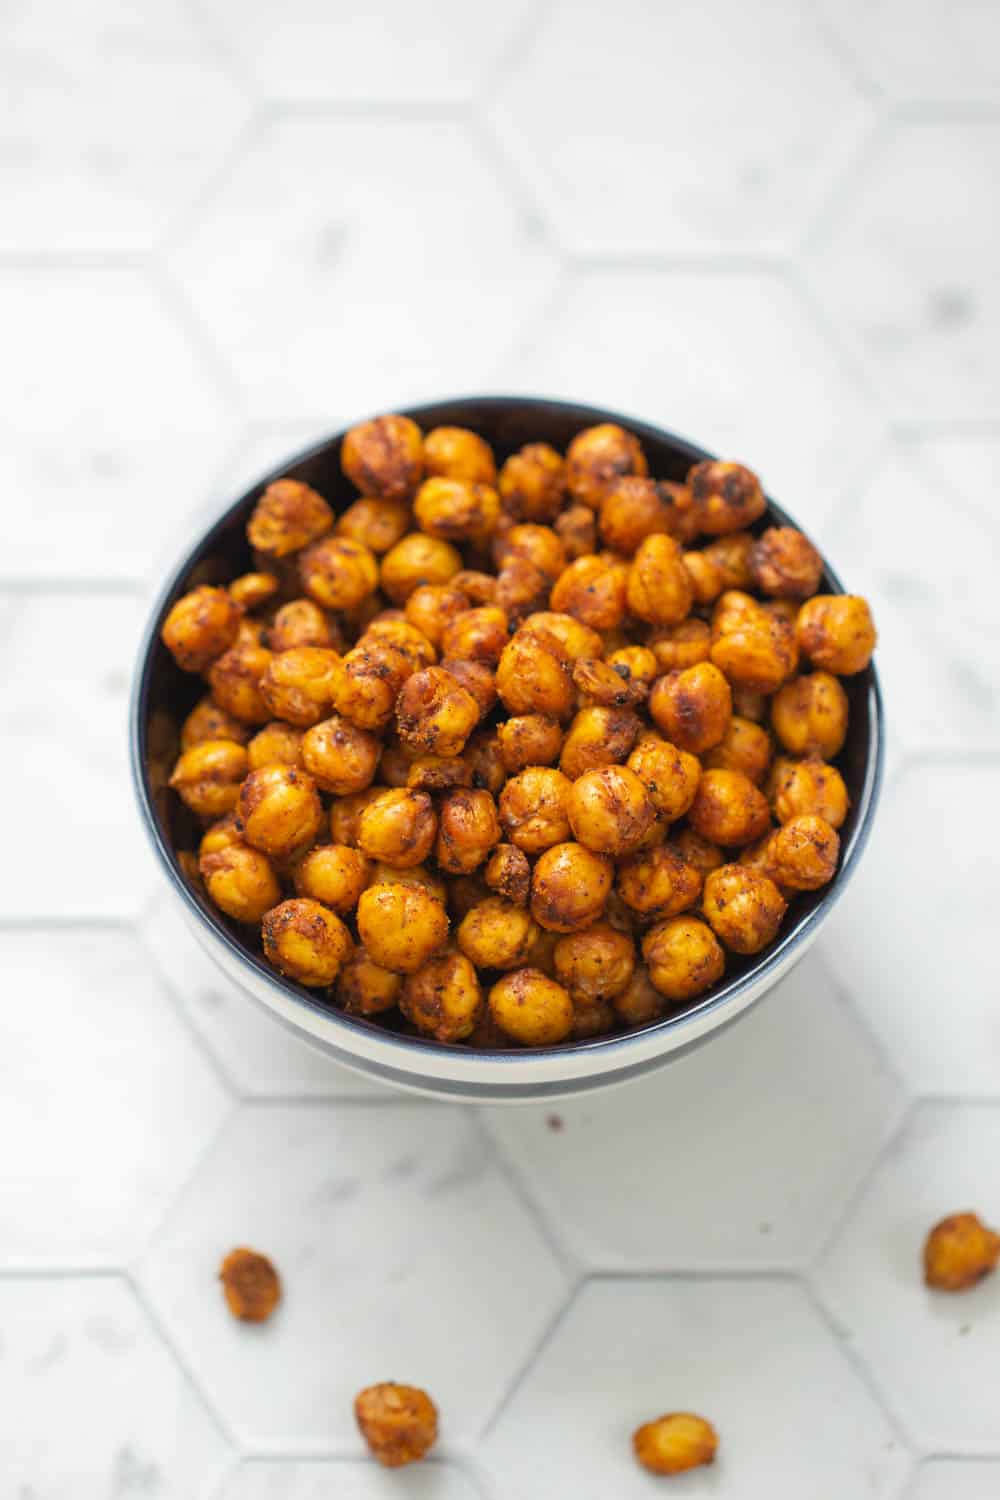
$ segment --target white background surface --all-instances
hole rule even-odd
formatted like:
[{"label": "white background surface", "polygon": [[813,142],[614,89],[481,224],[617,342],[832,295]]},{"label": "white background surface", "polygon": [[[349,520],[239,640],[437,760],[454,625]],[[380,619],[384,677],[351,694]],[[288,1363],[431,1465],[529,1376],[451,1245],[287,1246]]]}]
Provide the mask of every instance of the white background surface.
[{"label": "white background surface", "polygon": [[[13,1500],[321,1500],[630,1499],[658,1488],[631,1463],[630,1429],[670,1405],[704,1410],[721,1428],[720,1463],[669,1490],[731,1500],[986,1500],[1000,1495],[1000,1279],[958,1299],[931,1298],[919,1283],[919,1244],[930,1221],[967,1206],[1000,1221],[1000,982],[996,938],[1000,772],[997,458],[1000,453],[1000,10],[983,0],[480,4],[465,0],[154,0],[16,0],[0,9],[0,448],[4,463],[0,573],[0,944],[0,1494]],[[715,1044],[641,1085],[559,1110],[474,1111],[401,1102],[304,1050],[229,990],[173,919],[139,834],[125,771],[125,698],[148,592],[180,539],[268,463],[368,410],[451,393],[505,389],[573,396],[634,412],[752,465],[875,607],[893,743],[889,783],[873,848],[819,948],[763,1006]],[[357,1386],[387,1376],[427,1383],[443,1407],[443,1442],[436,1463],[388,1477],[361,1460],[348,1399]],[[263,1331],[232,1325],[212,1279],[222,1252],[243,1239],[273,1252],[287,1280],[287,1304]]]}]

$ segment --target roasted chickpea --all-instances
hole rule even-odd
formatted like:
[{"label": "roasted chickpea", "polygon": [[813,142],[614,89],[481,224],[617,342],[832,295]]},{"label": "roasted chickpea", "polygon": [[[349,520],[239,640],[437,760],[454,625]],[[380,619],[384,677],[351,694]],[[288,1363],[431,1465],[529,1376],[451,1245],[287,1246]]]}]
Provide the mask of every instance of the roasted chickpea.
[{"label": "roasted chickpea", "polygon": [[487,886],[508,901],[519,906],[527,905],[530,889],[531,867],[525,854],[513,844],[501,843],[491,855],[484,870],[484,880]]},{"label": "roasted chickpea", "polygon": [[375,963],[394,972],[415,973],[447,940],[449,923],[444,904],[423,884],[380,881],[367,887],[360,897],[357,910],[358,931],[363,945]]},{"label": "roasted chickpea", "polygon": [[329,619],[316,603],[310,599],[300,598],[283,605],[277,611],[267,635],[267,643],[273,652],[278,653],[301,647],[329,647],[335,644]]},{"label": "roasted chickpea", "polygon": [[723,951],[710,927],[703,921],[691,916],[679,915],[657,924],[647,933],[642,942],[643,955],[653,984],[666,999],[676,1002],[692,999],[705,991],[723,975],[725,961]]},{"label": "roasted chickpea", "polygon": [[366,806],[386,789],[384,785],[369,787],[356,793],[335,797],[330,810],[330,829],[332,841],[336,844],[340,844],[357,847],[361,814]]},{"label": "roasted chickpea", "polygon": [[205,740],[184,751],[174,767],[169,783],[189,808],[200,817],[213,819],[221,817],[236,806],[241,782],[247,773],[248,760],[246,748],[231,740]]},{"label": "roasted chickpea", "polygon": [[527,766],[543,766],[552,764],[559,756],[564,736],[558,720],[539,714],[513,715],[497,727],[497,740],[504,770],[508,774],[513,774]]},{"label": "roasted chickpea", "polygon": [[763,514],[766,508],[766,501],[757,476],[750,470],[739,463],[708,460],[695,465],[688,475],[688,481],[699,515],[700,529],[708,534],[717,535],[744,529]]},{"label": "roasted chickpea", "polygon": [[688,816],[692,827],[704,837],[724,847],[744,845],[763,835],[771,824],[767,798],[743,772],[724,769],[708,769],[703,772]]},{"label": "roasted chickpea", "polygon": [[653,625],[666,626],[679,624],[689,613],[693,599],[692,584],[683,564],[680,546],[671,536],[656,534],[648,537],[640,543],[627,573],[627,605],[631,614]]},{"label": "roasted chickpea", "polygon": [[498,662],[509,640],[507,614],[500,608],[488,605],[464,611],[446,626],[441,639],[442,650],[447,656],[470,660],[482,660],[494,664]]},{"label": "roasted chickpea", "polygon": [[418,490],[414,504],[414,515],[420,529],[428,535],[448,541],[484,539],[495,530],[500,514],[500,499],[491,485],[441,477],[433,477],[425,480]]},{"label": "roasted chickpea", "polygon": [[281,1300],[282,1288],[278,1272],[269,1258],[247,1247],[237,1247],[226,1255],[220,1267],[219,1276],[228,1309],[234,1317],[244,1322],[263,1323],[270,1317]]},{"label": "roasted chickpea", "polygon": [[672,532],[670,507],[663,495],[660,484],[646,477],[626,476],[611,487],[601,503],[599,525],[601,539],[606,546],[623,555],[632,555],[646,537],[659,533],[667,534]]},{"label": "roasted chickpea", "polygon": [[322,790],[341,796],[360,791],[371,784],[378,764],[381,745],[376,737],[340,715],[335,714],[309,729],[303,736],[301,755],[304,766]]},{"label": "roasted chickpea", "polygon": [[269,668],[272,657],[270,652],[262,647],[238,644],[216,659],[209,670],[209,682],[214,700],[230,715],[248,724],[261,724],[271,718],[272,714],[262,694],[260,685]]},{"label": "roasted chickpea", "polygon": [[643,1467],[654,1473],[668,1475],[680,1473],[713,1462],[718,1448],[718,1436],[711,1424],[699,1416],[689,1413],[679,1412],[666,1414],[639,1427],[633,1435],[633,1445],[636,1458]]},{"label": "roasted chickpea", "polygon": [[619,857],[635,851],[647,836],[656,816],[653,802],[642,780],[626,766],[610,765],[585,773],[572,784],[567,806],[568,815],[575,838],[589,849]]},{"label": "roasted chickpea", "polygon": [[232,599],[245,611],[250,612],[261,607],[276,595],[280,586],[279,579],[275,574],[266,572],[250,572],[236,578],[228,586],[228,591]]},{"label": "roasted chickpea", "polygon": [[673,744],[693,754],[702,754],[722,741],[728,729],[732,712],[732,698],[730,686],[722,672],[712,662],[700,662],[686,670],[670,673],[657,679],[652,688],[649,701],[649,711],[654,721]]},{"label": "roasted chickpea", "polygon": [[470,430],[452,426],[442,426],[429,431],[424,440],[424,473],[429,476],[441,476],[451,479],[494,486],[497,480],[495,457],[490,446],[481,436]]},{"label": "roasted chickpea", "polygon": [[563,842],[545,850],[535,865],[532,878],[531,913],[540,926],[554,932],[571,932],[587,927],[602,914],[611,889],[614,869],[611,859],[574,842]]},{"label": "roasted chickpea", "polygon": [[432,850],[437,832],[437,819],[431,799],[425,792],[391,788],[372,800],[363,810],[359,821],[358,840],[361,851],[369,858],[403,868],[422,864]]},{"label": "roasted chickpea", "polygon": [[336,980],[336,1000],[344,1010],[350,1014],[365,1016],[379,1014],[393,1008],[398,1003],[403,981],[401,976],[374,963],[363,948],[358,947],[342,965]]},{"label": "roasted chickpea", "polygon": [[820,583],[823,565],[821,556],[804,535],[794,527],[768,527],[756,541],[750,556],[750,572],[754,583],[764,594],[791,599],[807,599],[816,593]]},{"label": "roasted chickpea", "polygon": [[546,522],[551,520],[560,512],[565,492],[565,466],[561,455],[552,447],[544,443],[528,444],[506,460],[500,472],[498,487],[505,510],[513,517],[524,520]]},{"label": "roasted chickpea", "polygon": [[726,857],[719,847],[690,828],[683,828],[674,839],[674,846],[686,861],[694,866],[704,878],[714,869],[726,862]]},{"label": "roasted chickpea", "polygon": [[379,777],[388,788],[399,789],[408,787],[413,758],[409,750],[402,745],[391,743],[384,746],[379,763]]},{"label": "roasted chickpea", "polygon": [[716,599],[726,586],[722,572],[704,550],[688,550],[683,553],[683,564],[691,582],[695,605],[708,606]]},{"label": "roasted chickpea", "polygon": [[566,484],[572,499],[596,511],[610,492],[625,475],[643,476],[647,475],[647,463],[638,440],[634,435],[616,424],[603,423],[581,431],[570,443],[566,456]]},{"label": "roasted chickpea", "polygon": [[787,903],[775,883],[764,874],[738,864],[726,864],[711,872],[705,881],[702,903],[703,914],[720,940],[732,951],[742,954],[755,954],[774,940],[787,908]]},{"label": "roasted chickpea", "polygon": [[413,522],[409,506],[401,500],[368,496],[362,496],[342,512],[336,524],[336,533],[361,545],[378,556],[390,550],[406,533]]},{"label": "roasted chickpea", "polygon": [[876,643],[876,631],[867,601],[856,595],[816,595],[803,604],[797,616],[796,635],[799,647],[815,666],[840,675],[852,675],[862,671],[868,666]]},{"label": "roasted chickpea", "polygon": [[657,662],[658,674],[687,669],[708,660],[712,644],[711,629],[706,621],[693,617],[684,620],[677,625],[657,628],[652,631],[648,639],[648,647]]},{"label": "roasted chickpea", "polygon": [[751,532],[737,531],[719,537],[703,549],[703,556],[712,564],[721,580],[723,590],[745,590],[752,586],[751,558],[756,540]]},{"label": "roasted chickpea", "polygon": [[259,554],[276,559],[287,557],[316,541],[332,528],[333,513],[324,499],[307,484],[288,478],[282,478],[269,485],[257,503],[247,526],[247,535],[251,545]]},{"label": "roasted chickpea", "polygon": [[294,884],[297,895],[313,899],[341,914],[347,914],[353,911],[371,876],[371,865],[363,853],[345,845],[330,844],[317,846],[308,851],[296,864],[294,872]]},{"label": "roasted chickpea", "polygon": [[829,760],[839,752],[845,741],[848,723],[848,702],[846,694],[838,679],[824,670],[798,677],[783,686],[773,698],[771,706],[771,723],[778,738],[784,748],[795,755],[817,755]]},{"label": "roasted chickpea", "polygon": [[210,740],[232,740],[239,744],[247,745],[251,732],[250,727],[221,709],[210,696],[205,695],[187,717],[182,725],[180,742],[182,750],[187,750],[199,743]]},{"label": "roasted chickpea", "polygon": [[613,997],[611,1003],[619,1019],[627,1026],[645,1025],[657,1020],[663,1015],[665,1008],[664,998],[655,988],[644,965],[636,963],[631,977],[625,989]]},{"label": "roasted chickpea", "polygon": [[369,623],[357,644],[372,649],[378,646],[390,646],[405,657],[414,671],[435,663],[437,656],[435,648],[423,633],[396,611],[392,618],[387,611]]},{"label": "roasted chickpea", "polygon": [[563,844],[570,839],[571,831],[568,814],[568,804],[572,784],[560,771],[547,767],[528,767],[510,779],[503,788],[499,801],[499,817],[509,841],[529,855],[539,853],[555,845]]},{"label": "roasted chickpea", "polygon": [[417,424],[403,416],[391,414],[377,417],[356,425],[345,435],[341,450],[341,466],[344,473],[364,495],[392,499],[406,498],[416,487],[421,477],[423,462],[423,437]]},{"label": "roasted chickpea", "polygon": [[333,702],[338,713],[362,730],[381,731],[391,722],[401,688],[413,671],[412,661],[394,646],[382,640],[366,637],[343,657],[334,683]]},{"label": "roasted chickpea", "polygon": [[625,707],[644,703],[648,694],[646,686],[642,681],[633,681],[626,665],[619,671],[603,660],[581,658],[573,664],[573,681],[583,698],[590,704],[612,707]]},{"label": "roasted chickpea", "polygon": [[508,528],[494,540],[494,554],[497,564],[501,568],[515,558],[520,558],[531,564],[552,583],[567,566],[566,552],[562,541],[551,527],[534,524],[516,524]]},{"label": "roasted chickpea", "polygon": [[574,1015],[572,1000],[566,989],[536,968],[526,967],[505,975],[490,990],[488,1001],[491,1017],[505,1034],[526,1046],[551,1046],[567,1038],[572,1030]]},{"label": "roasted chickpea", "polygon": [[198,859],[228,848],[234,844],[243,841],[236,809],[230,811],[209,826],[202,836],[199,846]]},{"label": "roasted chickpea", "polygon": [[614,650],[606,655],[606,664],[623,675],[627,674],[628,679],[637,684],[642,684],[648,687],[662,670],[658,665],[654,652],[646,646],[625,646]]},{"label": "roasted chickpea", "polygon": [[407,620],[416,628],[436,647],[440,647],[443,634],[448,625],[458,616],[468,611],[470,607],[470,601],[464,593],[453,585],[445,584],[425,584],[415,589],[406,601],[405,610]]},{"label": "roasted chickpea", "polygon": [[274,717],[299,727],[306,728],[318,723],[332,707],[341,673],[341,658],[335,651],[319,647],[300,647],[272,655],[260,683],[260,693]]},{"label": "roasted chickpea", "polygon": [[409,974],[404,982],[399,1002],[401,1012],[419,1031],[443,1043],[453,1043],[463,1040],[472,1033],[484,1009],[484,1002],[476,970],[464,954],[447,951],[431,958],[414,973]]},{"label": "roasted chickpea", "polygon": [[396,605],[405,605],[411,595],[418,587],[428,584],[445,585],[462,567],[462,557],[450,542],[418,532],[411,532],[406,535],[384,556],[380,572],[382,589]]},{"label": "roasted chickpea", "polygon": [[416,752],[448,756],[459,755],[479,720],[480,713],[478,701],[450,672],[439,666],[427,668],[412,675],[403,686],[396,701],[396,718],[399,735],[404,744]]},{"label": "roasted chickpea", "polygon": [[777,690],[796,670],[798,663],[798,650],[793,630],[784,619],[759,611],[743,623],[730,625],[714,641],[710,651],[711,660],[733,685],[769,694]]},{"label": "roasted chickpea", "polygon": [[493,574],[471,569],[462,568],[451,578],[450,587],[460,592],[466,599],[465,607],[496,603],[498,580]]},{"label": "roasted chickpea", "polygon": [[457,934],[458,947],[480,969],[513,969],[530,962],[539,929],[524,905],[515,904],[499,896],[489,896],[471,907],[462,919]]},{"label": "roasted chickpea", "polygon": [[471,695],[478,705],[479,718],[484,719],[496,705],[498,697],[495,682],[495,676],[490,664],[483,661],[462,660],[453,656],[441,657],[440,667]]},{"label": "roasted chickpea", "polygon": [[607,554],[581,557],[569,564],[551,590],[550,601],[553,611],[571,614],[589,627],[598,631],[609,630],[619,625],[625,617],[627,604],[626,593],[629,570],[624,563]]},{"label": "roasted chickpea", "polygon": [[628,907],[644,921],[661,921],[689,909],[697,903],[702,889],[702,874],[676,847],[666,844],[638,853],[618,865],[617,890]]},{"label": "roasted chickpea", "polygon": [[438,865],[444,871],[455,874],[466,874],[477,868],[501,839],[501,828],[495,803],[489,792],[481,789],[457,789],[443,797],[440,804],[438,833],[435,852]]},{"label": "roasted chickpea", "polygon": [[607,1034],[617,1028],[618,1017],[611,1003],[607,1001],[585,1001],[573,996],[574,1018],[570,1038],[575,1041],[588,1039]]},{"label": "roasted chickpea", "polygon": [[314,544],[301,554],[299,564],[301,583],[306,593],[322,607],[332,610],[349,610],[357,606],[376,589],[378,581],[378,565],[374,554],[365,546],[344,536],[328,536]]},{"label": "roasted chickpea", "polygon": [[545,640],[553,651],[567,662],[572,663],[581,658],[597,658],[603,655],[603,639],[596,629],[592,629],[570,614],[553,611],[539,611],[529,616],[523,623],[523,629]]},{"label": "roasted chickpea", "polygon": [[767,847],[768,872],[776,883],[784,889],[794,891],[815,890],[826,884],[834,877],[839,856],[840,839],[836,831],[823,817],[804,813],[791,819],[772,834]]},{"label": "roasted chickpea", "polygon": [[233,649],[256,648],[265,647],[267,643],[267,633],[265,625],[261,620],[244,617],[240,622]]},{"label": "roasted chickpea", "polygon": [[505,560],[497,576],[494,601],[504,612],[512,623],[520,623],[531,613],[540,609],[547,602],[552,580],[535,565],[525,558],[513,555]]},{"label": "roasted chickpea", "polygon": [[496,732],[479,730],[470,739],[461,757],[469,766],[471,773],[471,785],[488,792],[496,799],[506,781],[506,776]]},{"label": "roasted chickpea", "polygon": [[[369,884],[399,884],[416,886],[428,892],[443,905],[447,903],[448,892],[444,880],[424,866],[400,868],[383,863],[375,863]],[[486,892],[480,892],[481,897]]]},{"label": "roasted chickpea", "polygon": [[477,871],[470,874],[452,876],[445,881],[447,908],[453,922],[461,923],[470,911],[490,898],[491,893],[484,880],[481,873]]},{"label": "roasted chickpea", "polygon": [[753,721],[734,715],[722,741],[705,754],[703,761],[706,768],[740,770],[755,783],[760,783],[767,772],[772,752],[772,742],[766,730]]},{"label": "roasted chickpea", "polygon": [[240,923],[259,923],[267,911],[281,901],[281,888],[271,863],[265,855],[237,838],[224,848],[202,853],[199,863],[199,870],[209,897],[224,913]]},{"label": "roasted chickpea", "polygon": [[386,1467],[395,1468],[420,1459],[435,1442],[437,1434],[437,1410],[431,1398],[422,1389],[393,1382],[386,1382],[365,1389],[355,1398],[355,1415],[358,1426],[374,1457]]},{"label": "roasted chickpea", "polygon": [[1000,1259],[1000,1235],[987,1227],[975,1213],[963,1212],[946,1217],[933,1227],[926,1240],[923,1254],[924,1278],[927,1285],[935,1289],[949,1291],[967,1290],[994,1271]]},{"label": "roasted chickpea", "polygon": [[567,733],[560,756],[560,768],[572,781],[589,771],[607,765],[624,761],[628,756],[641,730],[641,721],[633,709],[588,705],[576,714]]},{"label": "roasted chickpea", "polygon": [[473,785],[473,768],[464,756],[448,757],[426,755],[417,757],[410,762],[405,786],[413,792],[439,792]]},{"label": "roasted chickpea", "polygon": [[262,926],[263,950],[268,961],[284,975],[308,987],[324,987],[332,984],[341,966],[351,951],[351,936],[339,917],[315,900],[294,897],[281,903],[265,914]]},{"label": "roasted chickpea", "polygon": [[496,672],[496,689],[507,710],[514,715],[536,713],[556,718],[565,717],[571,709],[573,697],[573,683],[565,662],[549,644],[547,638],[523,627],[512,637],[501,655]]},{"label": "roasted chickpea", "polygon": [[323,811],[313,777],[300,769],[281,765],[270,765],[249,773],[240,788],[238,807],[246,841],[263,852],[277,858],[291,856],[308,847],[314,842],[323,820]]},{"label": "roasted chickpea", "polygon": [[798,761],[781,756],[775,763],[768,785],[768,792],[776,821],[783,824],[803,814],[813,814],[821,817],[835,829],[839,829],[845,821],[849,805],[849,799],[844,781],[836,768],[815,757]]},{"label": "roasted chickpea", "polygon": [[575,1007],[607,1001],[624,991],[630,982],[635,966],[635,949],[631,937],[605,922],[598,921],[584,931],[573,932],[562,937],[554,945],[555,978],[569,991]]},{"label": "roasted chickpea", "polygon": [[243,611],[225,589],[201,585],[180,598],[169,611],[161,631],[161,638],[181,668],[191,672],[203,672],[236,641]]},{"label": "roasted chickpea", "polygon": [[552,525],[563,544],[568,561],[572,561],[595,552],[597,545],[597,530],[594,512],[584,505],[571,505],[553,520]]}]

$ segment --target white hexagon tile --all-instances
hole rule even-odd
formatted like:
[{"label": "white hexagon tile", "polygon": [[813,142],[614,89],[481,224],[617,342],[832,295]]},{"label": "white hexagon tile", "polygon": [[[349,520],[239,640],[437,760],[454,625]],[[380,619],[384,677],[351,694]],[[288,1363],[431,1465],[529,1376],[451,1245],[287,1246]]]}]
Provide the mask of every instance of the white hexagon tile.
[{"label": "white hexagon tile", "polygon": [[467,1475],[454,1467],[435,1461],[401,1470],[387,1471],[365,1462],[252,1460],[239,1467],[224,1486],[217,1500],[330,1500],[334,1496],[339,1500],[481,1500],[481,1491]]},{"label": "white hexagon tile", "polygon": [[905,1500],[995,1500],[1000,1493],[1000,1461],[947,1459],[928,1461],[921,1466],[910,1489],[906,1491]]},{"label": "white hexagon tile", "polygon": [[996,9],[988,0],[952,0],[945,6],[934,0],[820,0],[819,8],[832,32],[849,51],[856,67],[893,100],[912,105],[928,104],[965,106],[995,104],[1000,94],[1000,65],[998,61]]}]

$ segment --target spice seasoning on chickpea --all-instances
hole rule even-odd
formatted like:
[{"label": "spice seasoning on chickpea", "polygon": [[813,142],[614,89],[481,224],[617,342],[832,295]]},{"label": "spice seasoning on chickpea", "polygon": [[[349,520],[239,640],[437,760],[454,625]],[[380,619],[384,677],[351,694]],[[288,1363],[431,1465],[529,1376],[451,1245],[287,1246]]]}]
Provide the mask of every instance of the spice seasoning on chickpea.
[{"label": "spice seasoning on chickpea", "polygon": [[385,1467],[396,1468],[421,1459],[436,1440],[438,1425],[437,1410],[431,1398],[422,1389],[393,1382],[384,1382],[361,1391],[355,1399],[354,1407],[357,1424],[373,1456]]},{"label": "spice seasoning on chickpea", "polygon": [[923,1254],[924,1278],[927,1285],[937,1290],[960,1291],[969,1289],[994,1271],[1000,1259],[1000,1234],[987,1227],[975,1213],[963,1212],[946,1217],[933,1227],[927,1236]]},{"label": "spice seasoning on chickpea", "polygon": [[280,1278],[273,1264],[267,1256],[246,1247],[237,1247],[224,1258],[219,1271],[219,1277],[227,1305],[233,1316],[242,1321],[259,1323],[268,1320],[280,1301],[282,1292]]}]

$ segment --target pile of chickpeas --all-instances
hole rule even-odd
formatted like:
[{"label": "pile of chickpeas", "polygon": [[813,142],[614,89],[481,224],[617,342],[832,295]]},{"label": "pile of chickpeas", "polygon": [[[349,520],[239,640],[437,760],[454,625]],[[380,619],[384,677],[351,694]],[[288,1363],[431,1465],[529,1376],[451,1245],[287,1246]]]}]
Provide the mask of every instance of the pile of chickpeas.
[{"label": "pile of chickpeas", "polygon": [[701,995],[724,976],[728,954],[754,955],[774,941],[790,902],[834,878],[849,795],[834,762],[845,741],[849,703],[840,679],[866,668],[877,637],[865,600],[818,593],[823,561],[805,536],[789,526],[750,531],[767,507],[758,478],[738,462],[698,462],[682,484],[651,478],[637,437],[610,422],[580,431],[565,452],[532,442],[501,464],[479,434],[452,426],[423,433],[411,419],[390,414],[356,425],[342,441],[341,468],[361,494],[340,516],[306,483],[280,478],[263,492],[246,527],[255,569],[224,587],[198,586],[176,602],[161,633],[180,667],[204,677],[208,691],[186,719],[170,784],[204,826],[202,841],[181,863],[228,918],[260,931],[265,958],[288,979],[328,992],[332,1005],[443,1042],[487,1047],[548,1046],[649,1023]]}]

